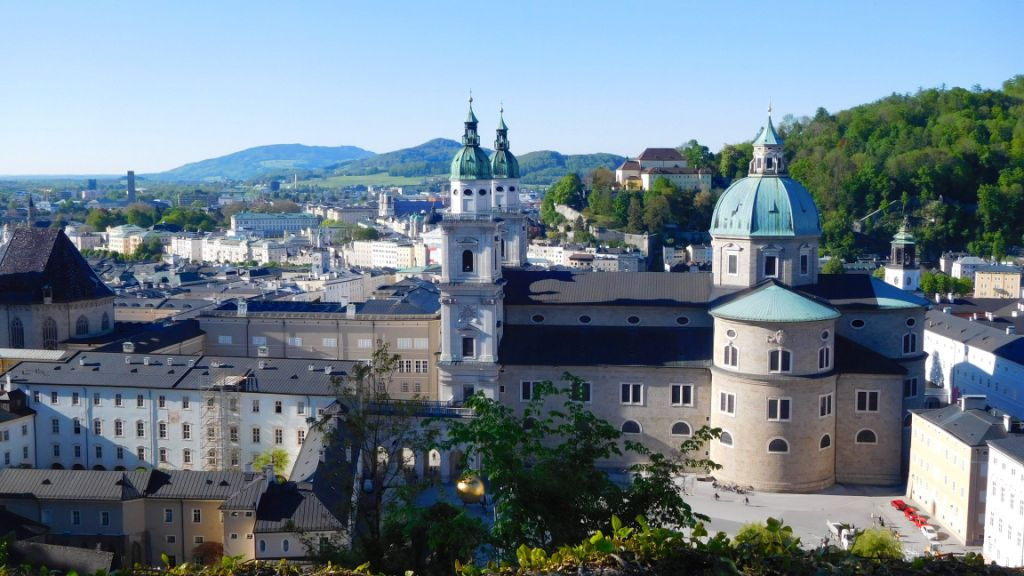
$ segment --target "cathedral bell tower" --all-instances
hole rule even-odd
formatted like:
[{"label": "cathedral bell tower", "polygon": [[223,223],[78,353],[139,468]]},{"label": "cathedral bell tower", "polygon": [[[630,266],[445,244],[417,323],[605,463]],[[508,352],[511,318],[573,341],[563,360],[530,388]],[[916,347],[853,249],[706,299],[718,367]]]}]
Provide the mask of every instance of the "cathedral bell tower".
[{"label": "cathedral bell tower", "polygon": [[503,220],[492,204],[492,183],[491,162],[481,147],[471,100],[465,124],[462,147],[452,159],[450,181],[450,210],[442,219],[441,304],[441,351],[439,360],[440,386],[439,399],[460,402],[479,390],[489,397],[496,398],[498,389],[498,353],[503,317],[503,296],[500,253]]},{"label": "cathedral bell tower", "polygon": [[519,267],[526,263],[527,243],[526,217],[521,210],[519,202],[519,184],[520,172],[518,160],[509,150],[508,127],[503,120],[503,106],[500,111],[498,127],[496,131],[495,150],[491,160],[492,179],[491,184],[492,209],[504,218],[503,233],[500,240],[499,253],[503,264],[512,267]]},{"label": "cathedral bell tower", "polygon": [[892,240],[891,245],[891,254],[890,263],[885,266],[885,282],[900,289],[913,292],[920,288],[921,271],[916,261],[916,243],[914,237],[908,230],[908,222],[904,220],[899,230]]}]

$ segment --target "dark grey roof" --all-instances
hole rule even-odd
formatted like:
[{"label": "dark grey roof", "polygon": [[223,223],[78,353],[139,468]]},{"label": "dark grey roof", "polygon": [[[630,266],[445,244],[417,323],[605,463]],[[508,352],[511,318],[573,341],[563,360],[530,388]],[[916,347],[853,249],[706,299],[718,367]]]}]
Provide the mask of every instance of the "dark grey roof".
[{"label": "dark grey roof", "polygon": [[225,500],[243,489],[257,477],[262,481],[262,476],[252,472],[230,471],[164,471],[156,470],[151,473],[146,490],[146,496],[152,498],[200,500]]},{"label": "dark grey roof", "polygon": [[[190,318],[166,324],[140,323],[116,323],[114,332],[108,336],[104,345],[95,349],[96,352],[118,352],[122,350],[124,342],[129,341],[133,343],[136,354],[149,354],[203,335],[204,333],[200,328],[198,321]],[[139,330],[130,335],[125,334],[128,325]]]},{"label": "dark grey roof", "polygon": [[958,405],[954,404],[946,407],[929,410],[913,410],[916,414],[941,428],[969,446],[976,447],[983,446],[988,441],[1007,437],[1002,417],[985,410],[972,409],[964,410]]},{"label": "dark grey roof", "polygon": [[[183,389],[200,389],[201,379],[224,378],[236,379],[243,376],[252,376],[255,380],[255,387],[248,391],[275,394],[304,394],[322,396],[330,396],[336,394],[332,381],[350,374],[357,361],[339,360],[315,360],[267,358],[222,357],[204,356],[197,361],[194,368],[176,387]],[[258,368],[261,359],[264,363],[264,368]],[[327,368],[331,369],[329,374]]]},{"label": "dark grey roof", "polygon": [[674,148],[647,148],[638,156],[637,160],[644,161],[682,161],[684,160],[679,151]]},{"label": "dark grey roof", "polygon": [[344,525],[332,514],[327,505],[309,483],[295,483],[289,482],[281,484],[275,483],[270,485],[265,497],[261,499],[256,514],[255,533],[330,531],[339,531],[344,529]]},{"label": "dark grey roof", "polygon": [[27,539],[46,534],[50,529],[45,525],[7,510],[5,506],[0,506],[0,536],[4,536],[8,533],[13,532],[15,540]]},{"label": "dark grey roof", "polygon": [[222,505],[222,509],[227,510],[255,510],[264,491],[267,481],[265,477],[261,474],[256,474],[250,479],[236,492],[226,499]]},{"label": "dark grey roof", "polygon": [[1014,434],[1001,439],[989,440],[988,445],[997,449],[1021,463],[1024,463],[1024,436]]},{"label": "dark grey roof", "polygon": [[926,313],[926,330],[938,336],[948,338],[968,345],[974,348],[990,352],[997,356],[1018,364],[1024,364],[1024,336],[1018,335],[1009,335],[1003,330],[980,321],[974,321],[938,311],[932,310]]},{"label": "dark grey roof", "polygon": [[48,570],[62,572],[76,571],[80,574],[110,573],[114,557],[114,552],[36,542],[11,542],[10,548],[12,565],[28,564],[38,566],[45,566]]},{"label": "dark grey roof", "polygon": [[712,328],[617,326],[561,326],[539,325],[506,325],[499,353],[501,363],[507,365],[547,365],[576,366],[604,365],[649,366],[707,366],[711,358]]},{"label": "dark grey roof", "polygon": [[425,200],[407,200],[395,199],[393,203],[395,216],[400,218],[414,214],[421,214],[419,213],[429,214],[433,211],[443,208],[440,202]]},{"label": "dark grey roof", "polygon": [[8,497],[33,497],[43,500],[89,500],[120,501],[142,498],[149,480],[150,471],[141,471],[125,472],[113,471],[26,469],[11,468],[0,470],[0,495]]},{"label": "dark grey roof", "polygon": [[904,375],[908,372],[901,364],[875,351],[842,336],[836,335],[836,368],[841,373],[859,374]]},{"label": "dark grey roof", "polygon": [[794,289],[828,300],[834,306],[847,309],[910,308],[928,306],[929,301],[890,285],[870,275],[862,274],[819,274],[817,284],[798,286]]},{"label": "dark grey roof", "polygon": [[710,297],[712,276],[707,273],[675,274],[640,272],[583,272],[563,270],[541,270],[505,269],[503,275],[507,282],[505,289],[505,305],[533,305],[537,304],[572,305],[676,306],[707,303]]},{"label": "dark grey roof", "polygon": [[50,286],[53,302],[59,303],[110,297],[114,293],[104,284],[61,230],[45,228],[17,228],[9,242],[0,251],[0,303],[43,303],[43,286]]}]

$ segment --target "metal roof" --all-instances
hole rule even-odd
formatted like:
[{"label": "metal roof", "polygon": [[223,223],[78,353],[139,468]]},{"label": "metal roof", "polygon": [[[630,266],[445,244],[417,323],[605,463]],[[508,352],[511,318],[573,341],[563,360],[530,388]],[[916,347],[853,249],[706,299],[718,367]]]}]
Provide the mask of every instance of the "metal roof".
[{"label": "metal roof", "polygon": [[799,287],[800,291],[828,301],[832,305],[841,309],[906,309],[926,307],[931,303],[927,300],[888,284],[868,274],[819,274],[817,283],[812,285],[803,285]]},{"label": "metal roof", "polygon": [[32,497],[45,500],[88,500],[119,501],[143,498],[151,470],[130,472],[108,471],[34,469],[9,468],[0,470],[0,496],[11,497]]},{"label": "metal roof", "polygon": [[[230,471],[189,471],[185,470],[171,471],[153,470],[146,488],[146,496],[150,498],[202,500],[225,500],[240,491],[255,480],[264,481],[263,475],[252,472]],[[257,501],[253,499],[250,509],[255,507]]]},{"label": "metal roof", "polygon": [[748,322],[785,323],[822,321],[839,318],[840,314],[835,308],[798,293],[774,281],[769,281],[758,286],[749,292],[743,293],[723,304],[711,309],[708,313],[718,318]]},{"label": "metal roof", "polygon": [[926,330],[937,336],[951,339],[977,349],[989,352],[999,357],[1018,364],[1024,364],[1024,336],[1006,334],[1004,330],[999,329],[980,321],[973,321],[950,314],[946,314],[940,311],[932,310],[926,313]]},{"label": "metal roof", "polygon": [[599,365],[652,366],[687,366],[702,367],[708,365],[711,357],[712,328],[621,326],[505,325],[499,353],[500,362],[504,365],[588,366]]},{"label": "metal roof", "polygon": [[710,232],[711,236],[766,237],[820,236],[821,232],[818,210],[812,197],[804,186],[787,176],[765,175],[750,175],[735,182],[726,189],[718,200],[713,214]]},{"label": "metal roof", "polygon": [[587,272],[564,270],[543,270],[505,269],[502,274],[507,281],[504,289],[506,305],[599,305],[648,306],[682,306],[708,303],[711,291],[711,275],[706,273],[669,274],[654,272]]},{"label": "metal roof", "polygon": [[767,126],[763,127],[753,142],[754,145],[781,145],[783,142],[774,128],[770,114],[769,116]]},{"label": "metal roof", "polygon": [[339,531],[344,529],[344,525],[339,521],[321,499],[311,484],[305,483],[298,484],[289,482],[283,484],[273,483],[269,486],[265,497],[261,499],[256,514],[254,533],[261,533],[331,531]]},{"label": "metal roof", "polygon": [[958,404],[948,406],[931,410],[912,410],[915,414],[936,425],[962,442],[973,447],[983,446],[987,441],[1005,438],[1007,434],[1001,415],[995,415],[985,410],[972,409],[964,410]]},{"label": "metal roof", "polygon": [[992,440],[988,440],[988,445],[993,448],[1016,460],[1021,463],[1024,463],[1024,436],[1012,435],[1005,438]]},{"label": "metal roof", "polygon": [[0,248],[0,302],[16,304],[43,304],[43,287],[49,287],[53,302],[67,302],[112,297],[113,293],[101,280],[62,231],[58,229],[21,227],[15,229],[9,242]]}]

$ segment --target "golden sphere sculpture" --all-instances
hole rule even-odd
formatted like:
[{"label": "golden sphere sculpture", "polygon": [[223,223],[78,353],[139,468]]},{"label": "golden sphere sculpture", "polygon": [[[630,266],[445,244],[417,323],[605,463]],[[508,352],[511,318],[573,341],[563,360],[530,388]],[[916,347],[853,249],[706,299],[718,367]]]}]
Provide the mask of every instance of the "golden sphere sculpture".
[{"label": "golden sphere sculpture", "polygon": [[485,488],[484,484],[480,478],[476,476],[471,475],[460,478],[456,485],[456,490],[461,501],[466,504],[473,504],[481,502],[485,495]]}]

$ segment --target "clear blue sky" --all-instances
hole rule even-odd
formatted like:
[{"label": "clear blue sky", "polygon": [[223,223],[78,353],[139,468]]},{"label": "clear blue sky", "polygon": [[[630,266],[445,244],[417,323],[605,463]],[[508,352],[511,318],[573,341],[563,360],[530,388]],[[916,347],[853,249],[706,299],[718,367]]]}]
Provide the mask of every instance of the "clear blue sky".
[{"label": "clear blue sky", "polygon": [[513,152],[552,149],[567,153],[608,152],[634,156],[647,146],[675,146],[694,137],[716,152],[723,143],[749,140],[763,123],[769,99],[777,117],[812,115],[819,105],[835,111],[897,93],[943,85],[994,88],[1024,70],[1024,2],[1013,0],[982,2],[943,1],[667,2],[536,1],[488,2],[225,1],[69,1],[5,2],[0,8],[3,30],[0,39],[0,174],[31,174],[151,172],[264,144],[354,145],[378,152],[413,146],[435,137],[459,138],[470,88],[486,145],[492,143],[499,102],[504,101]]}]

